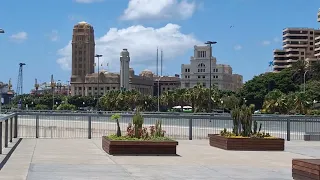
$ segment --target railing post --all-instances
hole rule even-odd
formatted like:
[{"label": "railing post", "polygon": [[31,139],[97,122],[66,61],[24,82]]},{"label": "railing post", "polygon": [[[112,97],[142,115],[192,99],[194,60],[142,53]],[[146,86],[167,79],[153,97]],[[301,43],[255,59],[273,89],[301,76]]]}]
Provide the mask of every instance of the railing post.
[{"label": "railing post", "polygon": [[39,115],[36,115],[36,138],[39,138]]},{"label": "railing post", "polygon": [[193,128],[193,124],[192,123],[193,119],[191,117],[189,120],[189,140],[192,140],[193,134],[192,136]]},{"label": "railing post", "polygon": [[14,118],[14,138],[17,138],[18,132],[18,115],[15,115]]},{"label": "railing post", "polygon": [[11,117],[10,120],[10,142],[12,142],[13,134],[13,117]]},{"label": "railing post", "polygon": [[2,154],[2,138],[3,140],[2,136],[3,132],[2,131],[3,127],[2,129],[2,122],[0,122],[0,154]]},{"label": "railing post", "polygon": [[290,136],[291,136],[290,132],[291,132],[290,128],[291,124],[290,125],[291,122],[289,117],[287,120],[287,141],[290,141]]},{"label": "railing post", "polygon": [[8,147],[8,119],[6,119],[5,122],[5,148]]},{"label": "railing post", "polygon": [[88,118],[88,139],[91,139],[91,132],[92,134],[91,129],[91,124],[92,126],[91,121],[91,115],[89,115]]}]

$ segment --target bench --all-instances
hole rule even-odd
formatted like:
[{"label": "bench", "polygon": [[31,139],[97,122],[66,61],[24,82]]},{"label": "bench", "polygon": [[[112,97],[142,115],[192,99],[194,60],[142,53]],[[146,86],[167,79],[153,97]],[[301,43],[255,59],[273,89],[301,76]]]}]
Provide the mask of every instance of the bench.
[{"label": "bench", "polygon": [[307,141],[320,141],[320,132],[306,132],[304,136],[304,140]]},{"label": "bench", "polygon": [[293,159],[292,162],[292,176],[294,180],[320,180],[320,159]]}]

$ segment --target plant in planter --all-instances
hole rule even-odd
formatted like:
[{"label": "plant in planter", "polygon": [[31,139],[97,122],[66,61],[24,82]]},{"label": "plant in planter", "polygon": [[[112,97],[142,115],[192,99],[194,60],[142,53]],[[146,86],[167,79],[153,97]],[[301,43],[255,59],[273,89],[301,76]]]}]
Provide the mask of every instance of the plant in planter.
[{"label": "plant in planter", "polygon": [[268,133],[261,132],[262,124],[261,122],[259,125],[259,130],[258,127],[258,122],[252,119],[252,111],[251,107],[242,106],[241,108],[236,108],[233,110],[231,115],[233,120],[233,128],[232,132],[227,132],[226,128],[220,132],[221,137],[222,136],[229,137],[246,137],[259,138],[270,137],[272,136]]},{"label": "plant in planter", "polygon": [[258,122],[252,119],[253,110],[252,107],[243,106],[240,108],[236,108],[232,111],[233,127],[232,132],[228,132],[226,128],[221,131],[220,134],[209,134],[210,144],[211,146],[218,147],[223,149],[232,150],[284,150],[284,139],[273,137],[268,133],[261,132],[262,123],[258,124]]},{"label": "plant in planter", "polygon": [[111,117],[111,119],[116,121],[117,127],[116,136],[119,137],[121,136],[121,132],[119,120],[121,118],[120,114],[113,114]]},{"label": "plant in planter", "polygon": [[[117,133],[116,135],[111,135],[102,137],[102,146],[105,151],[109,154],[176,154],[176,147],[179,143],[165,136],[165,132],[162,128],[162,123],[160,120],[156,121],[155,125],[148,128],[143,127],[144,119],[138,110],[133,117],[132,123],[128,123],[127,131],[126,135],[122,136]],[[117,123],[118,124],[119,115],[116,117]],[[118,130],[121,131],[117,124]]]}]

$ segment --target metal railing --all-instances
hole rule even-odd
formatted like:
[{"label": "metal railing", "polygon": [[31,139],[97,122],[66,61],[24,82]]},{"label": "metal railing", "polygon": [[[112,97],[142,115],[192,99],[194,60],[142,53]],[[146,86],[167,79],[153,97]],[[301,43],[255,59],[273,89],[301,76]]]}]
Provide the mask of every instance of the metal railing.
[{"label": "metal railing", "polygon": [[18,117],[17,114],[9,114],[11,115],[0,116],[0,154],[2,154],[3,147],[4,148],[8,148],[8,142],[12,142],[13,138],[16,138],[17,136],[17,121]]},{"label": "metal railing", "polygon": [[[17,131],[18,137],[27,138],[86,138],[99,137],[106,135],[114,134],[116,130],[116,122],[111,120],[111,113],[83,113],[41,112],[18,112]],[[217,134],[224,129],[232,130],[233,122],[230,115],[212,114],[200,114],[174,113],[159,114],[155,113],[142,113],[144,120],[144,127],[148,127],[154,125],[157,119],[162,121],[162,127],[166,132],[166,136],[176,139],[203,139],[207,138],[208,134]],[[303,137],[306,132],[320,132],[320,116],[298,116],[276,115],[254,115],[253,119],[262,124],[262,131],[276,137],[280,137],[289,140],[303,140]],[[123,134],[125,135],[128,123],[132,122],[133,113],[121,113],[120,126]]]}]

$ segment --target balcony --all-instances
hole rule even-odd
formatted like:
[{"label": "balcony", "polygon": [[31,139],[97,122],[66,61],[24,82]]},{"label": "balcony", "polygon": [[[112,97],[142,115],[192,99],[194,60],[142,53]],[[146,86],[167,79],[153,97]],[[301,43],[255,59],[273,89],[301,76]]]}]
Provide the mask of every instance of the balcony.
[{"label": "balcony", "polygon": [[304,48],[308,46],[309,45],[305,43],[303,44],[299,43],[301,44],[284,44],[283,47],[286,48]]}]

